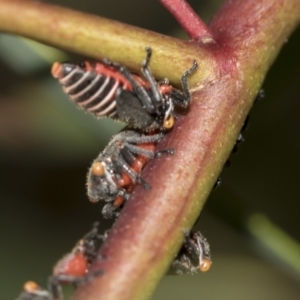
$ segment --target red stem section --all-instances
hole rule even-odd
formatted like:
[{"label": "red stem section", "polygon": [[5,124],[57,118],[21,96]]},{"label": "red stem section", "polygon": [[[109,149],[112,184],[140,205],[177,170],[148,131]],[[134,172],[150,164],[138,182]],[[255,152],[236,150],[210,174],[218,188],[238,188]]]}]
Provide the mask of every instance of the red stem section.
[{"label": "red stem section", "polygon": [[211,31],[185,0],[160,0],[161,4],[170,12],[182,27],[185,30],[192,40],[206,42],[212,42],[214,39]]}]

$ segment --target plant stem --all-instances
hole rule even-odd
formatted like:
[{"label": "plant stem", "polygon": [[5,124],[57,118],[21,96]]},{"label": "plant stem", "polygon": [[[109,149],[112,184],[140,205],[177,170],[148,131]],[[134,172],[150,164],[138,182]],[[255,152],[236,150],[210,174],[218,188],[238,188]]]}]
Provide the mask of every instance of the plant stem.
[{"label": "plant stem", "polygon": [[96,278],[90,285],[78,290],[74,299],[81,300],[84,296],[86,300],[107,299],[113,300],[118,299],[148,299],[169,265],[182,241],[184,230],[190,228],[197,218],[216,179],[233,146],[244,121],[251,107],[253,100],[261,85],[266,73],[286,39],[297,25],[300,17],[300,1],[263,0],[259,1],[246,0],[242,3],[238,0],[226,2],[211,24],[211,29],[216,37],[217,45],[197,45],[210,50],[219,66],[214,84],[205,84],[203,88],[195,90],[193,94],[193,101],[188,114],[178,120],[175,127],[160,145],[159,149],[173,147],[176,151],[174,157],[152,160],[144,171],[143,176],[152,186],[151,191],[144,191],[141,187],[137,187],[121,215],[114,225],[111,234],[100,252],[105,259],[97,261],[92,269],[102,268],[107,273],[101,278]]},{"label": "plant stem", "polygon": [[[173,157],[166,157],[150,161],[142,175],[153,186],[149,192],[138,186],[113,227],[108,238],[99,253],[99,259],[91,266],[91,271],[101,268],[105,272],[103,276],[96,277],[91,283],[78,289],[75,293],[74,300],[127,300],[148,299],[170,264],[183,239],[183,231],[192,227],[200,212],[233,146],[247,114],[267,72],[283,44],[300,20],[300,0],[228,0],[209,26],[217,43],[206,43],[202,41],[189,43],[112,21],[37,2],[9,0],[2,0],[0,4],[0,30],[33,38],[49,44],[97,58],[106,56],[128,66],[133,70],[138,70],[144,57],[144,46],[151,46],[154,54],[151,69],[158,78],[168,77],[173,82],[178,83],[182,73],[191,66],[192,60],[196,59],[199,64],[199,68],[189,81],[193,89],[193,101],[187,115],[178,119],[173,130],[163,139],[158,148],[173,148],[177,151]],[[14,17],[18,10],[18,18]]]},{"label": "plant stem", "polygon": [[188,3],[184,0],[159,0],[165,7],[175,18],[182,27],[185,30],[192,40],[199,41],[204,43],[209,42],[214,42],[213,36],[210,30],[207,26],[195,12]]},{"label": "plant stem", "polygon": [[[195,57],[198,57],[200,66],[197,78],[197,82],[201,81],[208,78],[212,79],[214,69],[218,67],[213,65],[214,61],[209,53],[206,49],[202,49],[185,41],[181,41],[177,39],[125,24],[115,21],[57,6],[51,5],[41,2],[17,0],[1,0],[0,5],[0,31],[20,35],[60,48],[81,54],[91,58],[100,59],[106,57],[128,67],[134,71],[140,71],[141,63],[145,56],[145,47],[150,46],[154,49],[151,64],[151,68],[158,79],[162,79],[166,77],[175,84],[180,84],[180,77],[185,67],[191,65]],[[15,17],[17,11],[19,16]]]}]

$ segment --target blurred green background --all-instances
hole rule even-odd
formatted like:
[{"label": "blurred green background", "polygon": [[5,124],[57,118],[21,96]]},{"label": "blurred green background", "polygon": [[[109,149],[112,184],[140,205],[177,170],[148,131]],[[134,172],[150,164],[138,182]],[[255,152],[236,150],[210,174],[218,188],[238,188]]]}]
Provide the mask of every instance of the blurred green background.
[{"label": "blurred green background", "polygon": [[[55,262],[73,247],[74,243],[89,229],[94,221],[99,220],[104,228],[110,225],[101,219],[100,206],[89,203],[85,194],[85,178],[88,167],[113,134],[122,126],[109,120],[98,120],[76,108],[62,92],[60,87],[50,75],[51,64],[56,60],[73,59],[72,55],[23,39],[1,34],[0,39],[0,196],[0,232],[1,236],[0,259],[0,299],[15,299],[26,280],[32,279],[44,286]],[[232,156],[230,167],[223,170],[222,185],[212,193],[196,227],[202,231],[211,244],[213,266],[209,272],[195,276],[166,276],[153,296],[154,300],[171,299],[175,300],[212,299],[232,300],[239,299],[299,299],[300,289],[300,191],[299,177],[300,163],[300,83],[300,29],[285,44],[276,62],[270,71],[263,86],[265,97],[256,103],[251,112],[248,129],[245,133],[245,142],[241,146],[238,153]],[[182,34],[173,18],[157,1],[121,0],[100,1],[58,0],[49,2],[96,14],[173,36]],[[205,20],[209,21],[223,1],[189,1]]]}]

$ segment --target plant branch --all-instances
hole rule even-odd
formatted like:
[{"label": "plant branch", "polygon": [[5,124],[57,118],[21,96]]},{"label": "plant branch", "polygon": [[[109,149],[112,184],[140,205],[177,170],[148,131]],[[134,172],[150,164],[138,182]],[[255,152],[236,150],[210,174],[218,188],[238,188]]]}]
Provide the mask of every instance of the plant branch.
[{"label": "plant branch", "polygon": [[195,12],[188,3],[184,0],[160,0],[161,4],[165,6],[165,7],[175,18],[182,27],[185,30],[192,40],[200,41],[204,43],[210,42],[214,42],[213,36],[210,30],[207,26]]},{"label": "plant branch", "polygon": [[[214,70],[218,67],[213,65],[214,61],[209,52],[185,41],[181,41],[177,39],[125,24],[93,15],[80,12],[40,2],[17,0],[1,0],[0,5],[0,31],[20,35],[63,49],[72,51],[94,59],[101,59],[105,57],[124,65],[134,71],[140,71],[141,63],[145,56],[145,47],[150,46],[154,49],[151,64],[151,69],[158,79],[162,79],[166,77],[174,83],[179,85],[181,76],[185,66],[190,66],[195,57],[199,58],[200,68],[201,72],[197,72],[197,77],[193,83],[205,80],[213,80]],[[16,12],[19,12],[16,18]],[[185,55],[181,55],[184,51]]]},{"label": "plant branch", "polygon": [[[139,185],[134,191],[130,200],[124,208],[99,253],[99,257],[91,267],[91,271],[101,268],[105,272],[103,276],[96,277],[91,283],[78,289],[73,296],[75,300],[94,300],[98,299],[115,300],[127,300],[148,299],[171,262],[183,239],[183,230],[191,228],[198,216],[233,146],[254,99],[270,66],[285,41],[300,21],[300,0],[233,0],[227,1],[211,23],[210,29],[218,43],[184,42],[130,26],[40,3],[21,1],[3,0],[0,5],[0,30],[23,35],[57,46],[97,58],[107,56],[136,70],[140,67],[140,63],[144,57],[144,46],[152,47],[154,55],[151,65],[154,74],[160,78],[169,77],[171,81],[177,83],[182,72],[190,67],[192,60],[196,59],[200,66],[198,71],[190,79],[193,89],[193,100],[188,115],[178,118],[174,128],[159,145],[159,149],[173,147],[176,155],[150,161],[142,175],[152,186],[151,191],[144,191]],[[11,20],[18,8],[18,18]]]},{"label": "plant branch", "polygon": [[[121,215],[113,227],[111,234],[100,252],[105,259],[96,262],[92,269],[102,268],[107,272],[103,278],[96,278],[91,284],[77,291],[74,299],[78,300],[84,297],[89,300],[104,299],[147,299],[150,295],[168,267],[182,241],[183,230],[191,227],[197,218],[214,183],[235,142],[236,138],[249,111],[254,98],[260,87],[268,69],[286,39],[299,22],[300,1],[289,1],[264,0],[258,1],[244,0],[242,4],[239,0],[227,2],[212,22],[211,27],[219,44],[208,47],[214,56],[219,68],[215,75],[216,81],[212,84],[205,84],[204,89],[193,91],[193,101],[189,113],[178,120],[175,127],[160,145],[160,149],[172,147],[177,150],[174,157],[151,161],[143,174],[152,187],[152,191],[144,191],[141,187],[137,187]],[[208,46],[198,43],[199,47],[204,48]]]}]

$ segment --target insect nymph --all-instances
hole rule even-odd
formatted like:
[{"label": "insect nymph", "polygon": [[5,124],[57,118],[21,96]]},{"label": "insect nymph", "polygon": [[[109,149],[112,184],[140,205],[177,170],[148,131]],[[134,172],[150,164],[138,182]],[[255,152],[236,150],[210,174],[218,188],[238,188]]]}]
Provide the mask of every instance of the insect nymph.
[{"label": "insect nymph", "polygon": [[197,67],[196,61],[194,61],[192,67],[183,74],[181,78],[182,87],[181,91],[168,84],[167,79],[161,82],[157,82],[151,73],[149,66],[152,50],[147,47],[146,50],[147,55],[142,64],[141,70],[143,77],[131,73],[127,68],[106,59],[101,62],[89,62],[87,61],[79,63],[54,63],[52,67],[52,74],[61,84],[65,93],[80,107],[99,117],[109,117],[126,123],[130,128],[134,128],[144,132],[158,130],[164,130],[172,128],[174,124],[174,106],[178,106],[183,108],[187,108],[190,102],[190,94],[187,81],[188,76],[194,72]]},{"label": "insect nymph", "polygon": [[172,270],[175,270],[175,273],[180,275],[183,274],[195,274],[200,271],[205,272],[209,270],[212,264],[210,250],[210,246],[206,238],[198,231],[194,232],[186,232],[185,234],[184,243],[176,258],[172,264]]},{"label": "insect nymph", "polygon": [[155,151],[156,144],[164,135],[163,133],[153,134],[151,133],[143,134],[133,130],[124,130],[117,134],[103,151],[99,155],[94,161],[87,175],[87,190],[88,196],[91,202],[103,201],[107,202],[102,211],[104,217],[109,218],[118,215],[114,212],[123,206],[124,202],[129,199],[131,191],[135,184],[140,184],[146,189],[150,189],[150,185],[139,175],[141,171],[149,159],[159,157],[164,154],[174,154],[174,149],[166,149],[159,151]]}]

